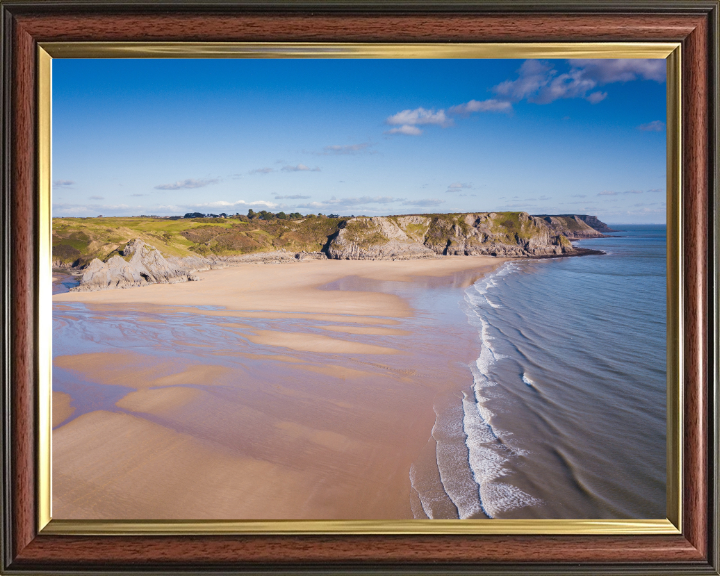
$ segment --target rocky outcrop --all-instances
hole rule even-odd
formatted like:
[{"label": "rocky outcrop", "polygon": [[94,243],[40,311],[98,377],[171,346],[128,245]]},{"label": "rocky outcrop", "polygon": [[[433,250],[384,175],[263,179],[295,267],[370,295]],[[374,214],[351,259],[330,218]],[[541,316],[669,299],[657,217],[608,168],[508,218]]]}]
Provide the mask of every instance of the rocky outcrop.
[{"label": "rocky outcrop", "polygon": [[[597,232],[601,235],[606,233],[617,232],[595,216],[587,215],[582,215],[566,214],[564,215],[538,215],[537,218],[551,219],[555,219],[561,227],[566,227],[570,235],[572,235],[571,228],[575,227],[575,223],[579,224],[582,222]],[[576,238],[570,238],[575,239],[591,237],[599,237],[590,235],[582,235],[584,229],[578,229],[581,235]],[[571,237],[567,234],[568,238]]]},{"label": "rocky outcrop", "polygon": [[432,249],[425,246],[422,242],[428,223],[428,218],[420,216],[407,216],[403,217],[369,217],[353,218],[342,224],[335,237],[330,240],[327,247],[328,257],[336,259],[409,259],[435,257],[436,253]]},{"label": "rocky outcrop", "polygon": [[554,216],[534,217],[524,212],[506,213],[484,213],[404,216],[398,217],[363,217],[348,219],[329,243],[327,249],[328,257],[338,259],[402,259],[434,257],[438,255],[490,255],[508,257],[542,257],[568,255],[578,253],[569,240],[603,236],[581,219]]},{"label": "rocky outcrop", "polygon": [[575,218],[578,218],[597,231],[603,234],[608,233],[617,232],[617,230],[611,229],[608,225],[601,221],[595,216],[587,215],[575,215]]},{"label": "rocky outcrop", "polygon": [[200,280],[196,272],[226,267],[228,264],[249,262],[269,264],[328,258],[323,252],[304,252],[296,253],[283,251],[267,252],[239,256],[223,257],[213,256],[209,258],[193,256],[183,258],[175,257],[165,257],[155,248],[137,239],[127,244],[120,254],[113,255],[105,263],[96,258],[84,269],[79,285],[70,291],[93,291],[109,289],[138,287],[153,284],[168,284]]},{"label": "rocky outcrop", "polygon": [[195,272],[219,266],[215,262],[201,258],[189,258],[187,263],[184,259],[174,258],[166,259],[158,250],[138,239],[129,243],[120,254],[114,255],[105,262],[96,258],[85,268],[79,285],[70,291],[90,291],[141,286],[152,284],[166,284],[199,280]]}]

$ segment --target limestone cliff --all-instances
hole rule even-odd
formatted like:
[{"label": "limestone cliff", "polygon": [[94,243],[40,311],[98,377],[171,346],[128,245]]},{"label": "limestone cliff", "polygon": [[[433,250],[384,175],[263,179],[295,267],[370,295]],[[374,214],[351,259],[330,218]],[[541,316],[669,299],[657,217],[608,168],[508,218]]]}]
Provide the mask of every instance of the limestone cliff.
[{"label": "limestone cliff", "polygon": [[[605,233],[615,232],[616,230],[611,229],[608,225],[601,221],[596,216],[567,214],[565,215],[539,215],[535,217],[545,219],[551,227],[562,232],[567,237],[572,240],[576,239],[589,238],[601,236]],[[599,234],[593,234],[593,230]]]},{"label": "limestone cliff", "polygon": [[[313,228],[313,232],[325,234],[322,251],[303,251],[280,249],[237,254],[218,255],[208,251],[208,255],[166,256],[154,247],[137,238],[125,244],[112,243],[93,248],[108,255],[103,259],[95,258],[83,269],[80,285],[72,290],[85,291],[142,286],[158,283],[173,283],[197,280],[196,272],[244,262],[271,264],[323,258],[342,259],[377,259],[390,260],[440,257],[444,255],[489,255],[507,257],[550,257],[588,253],[573,246],[569,240],[602,237],[600,230],[611,230],[594,216],[560,215],[531,216],[524,212],[482,212],[477,213],[337,218],[325,226],[325,219],[317,218],[319,224]],[[284,223],[267,230],[273,244],[298,231]],[[193,230],[206,231],[207,225]],[[207,247],[217,240],[213,237]],[[230,228],[218,226],[221,231]]]},{"label": "limestone cliff", "polygon": [[548,256],[570,255],[579,252],[569,241],[575,239],[599,237],[604,236],[580,218],[569,216],[551,216],[535,217],[523,212],[490,213],[483,213],[351,218],[342,224],[327,246],[327,253],[330,258],[341,259],[403,259],[433,257],[437,255],[490,255],[507,257]]}]

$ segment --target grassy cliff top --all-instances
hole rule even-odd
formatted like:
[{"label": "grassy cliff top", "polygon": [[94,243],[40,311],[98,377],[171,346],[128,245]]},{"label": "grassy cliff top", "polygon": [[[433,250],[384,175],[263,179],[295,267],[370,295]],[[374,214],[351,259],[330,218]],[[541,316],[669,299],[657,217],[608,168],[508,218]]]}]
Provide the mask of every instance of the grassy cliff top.
[{"label": "grassy cliff top", "polygon": [[[128,242],[138,238],[155,247],[165,256],[229,256],[280,250],[291,252],[320,252],[341,227],[348,226],[347,232],[363,244],[383,242],[384,238],[377,228],[362,217],[349,222],[352,217],[335,217],[274,214],[264,212],[252,218],[246,216],[181,218],[135,217],[54,218],[52,236],[53,260],[56,265],[84,266],[96,257],[104,261],[123,250]],[[422,242],[424,237],[445,236],[456,230],[466,233],[471,226],[468,220],[478,216],[486,218],[492,232],[512,238],[531,236],[536,232],[535,227],[524,212],[425,214],[385,217],[402,228],[413,240]],[[578,225],[572,218],[563,219],[570,228]]]},{"label": "grassy cliff top", "polygon": [[129,241],[138,238],[159,249],[164,256],[233,255],[284,249],[290,251],[319,251],[327,241],[328,236],[337,231],[340,219],[336,218],[316,217],[288,220],[273,219],[265,220],[257,218],[250,220],[246,217],[214,218],[186,218],[178,219],[143,217],[100,217],[96,218],[54,218],[52,224],[53,260],[59,264],[72,264],[81,266],[96,258],[103,260],[122,250]]}]

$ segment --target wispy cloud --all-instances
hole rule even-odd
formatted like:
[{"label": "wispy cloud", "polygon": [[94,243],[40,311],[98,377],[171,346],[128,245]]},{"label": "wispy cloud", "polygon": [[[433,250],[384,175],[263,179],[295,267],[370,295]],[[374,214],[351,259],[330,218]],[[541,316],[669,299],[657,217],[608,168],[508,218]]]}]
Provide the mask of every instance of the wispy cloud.
[{"label": "wispy cloud", "polygon": [[219,179],[185,179],[187,180],[178,181],[173,183],[154,186],[155,189],[162,190],[194,189],[204,187],[219,182]]},{"label": "wispy cloud", "polygon": [[311,197],[312,196],[301,195],[297,194],[295,195],[276,195],[273,197],[277,200],[284,199],[310,199]]},{"label": "wispy cloud", "polygon": [[456,193],[461,191],[465,189],[472,189],[472,185],[469,183],[454,182],[449,185],[445,193]]},{"label": "wispy cloud", "polygon": [[296,165],[287,165],[282,167],[282,171],[287,172],[315,171],[320,172],[320,167],[310,168],[303,164],[298,164]]},{"label": "wispy cloud", "polygon": [[468,115],[477,112],[498,112],[511,113],[513,110],[511,102],[495,99],[490,99],[479,101],[473,99],[466,103],[450,107],[448,110],[449,113],[461,115]]},{"label": "wispy cloud", "polygon": [[640,79],[661,82],[665,80],[665,64],[663,60],[642,60],[632,59],[610,60],[591,60],[579,59],[569,61],[571,67],[568,72],[561,73],[552,65],[545,61],[533,60],[526,60],[520,68],[516,79],[504,81],[493,88],[494,92],[502,98],[514,101],[526,100],[538,104],[546,104],[562,98],[583,98],[594,104],[599,103],[607,97],[607,92],[595,90],[599,86],[619,82],[626,82]]},{"label": "wispy cloud", "polygon": [[104,200],[105,198],[101,196],[90,196],[89,199],[92,200]]},{"label": "wispy cloud", "polygon": [[70,180],[57,180],[53,181],[53,187],[56,188],[67,188],[75,185],[75,182]]},{"label": "wispy cloud", "polygon": [[400,134],[414,136],[420,136],[423,132],[422,130],[414,126],[406,125],[402,126],[385,131],[385,134]]},{"label": "wispy cloud", "polygon": [[268,174],[274,172],[273,168],[267,167],[263,167],[265,168],[260,168],[254,169],[249,172],[249,174]]},{"label": "wispy cloud", "polygon": [[374,204],[390,204],[402,200],[397,198],[382,196],[376,196],[372,197],[368,196],[364,196],[360,197],[352,197],[340,199],[333,198],[325,202],[330,205],[347,206]]},{"label": "wispy cloud", "polygon": [[159,208],[177,211],[180,209],[194,209],[198,210],[207,209],[229,209],[243,207],[262,206],[272,208],[277,207],[277,203],[262,200],[252,201],[238,200],[233,202],[221,200],[204,203],[164,206],[160,206]]},{"label": "wispy cloud", "polygon": [[132,197],[142,197],[149,196],[149,194],[135,193],[136,194],[131,194]]},{"label": "wispy cloud", "polygon": [[628,195],[637,195],[642,194],[646,192],[652,192],[661,191],[658,189],[643,191],[645,190],[632,189],[634,190],[628,190],[620,192],[616,191],[602,191],[597,194],[599,196],[607,196]]},{"label": "wispy cloud", "polygon": [[115,211],[142,210],[144,209],[139,206],[131,206],[124,204],[113,204],[109,205],[93,204],[80,204],[58,203],[53,203],[52,209],[54,215],[85,214],[94,214],[111,212]]},{"label": "wispy cloud", "polygon": [[370,149],[373,145],[370,143],[357,143],[359,144],[343,145],[330,145],[323,148],[322,154],[329,155],[352,155],[366,153],[374,153],[375,151]]},{"label": "wispy cloud", "polygon": [[606,94],[596,92],[588,94],[597,85],[597,81],[584,77],[582,69],[574,67],[567,73],[560,74],[547,62],[535,60],[526,60],[520,68],[516,79],[504,81],[493,88],[494,92],[500,96],[516,101],[526,99],[530,102],[541,104],[546,104],[561,98],[573,98],[580,97],[589,99],[593,104],[603,100]]},{"label": "wispy cloud", "polygon": [[665,123],[659,120],[655,120],[645,124],[638,126],[638,129],[642,131],[648,131],[661,132],[665,130]]},{"label": "wispy cloud", "polygon": [[594,80],[600,84],[606,84],[618,82],[626,82],[640,79],[664,82],[666,78],[666,61],[662,59],[579,59],[570,61],[573,66],[583,71],[584,76]]},{"label": "wispy cloud", "polygon": [[351,197],[338,199],[333,196],[331,199],[319,202],[313,202],[296,206],[299,208],[314,209],[332,208],[330,209],[343,208],[347,208],[374,205],[385,205],[403,201],[403,198],[396,198],[384,196],[364,196],[360,197]]},{"label": "wispy cloud", "polygon": [[438,206],[446,201],[439,199],[423,199],[421,200],[417,200],[413,201],[407,200],[402,202],[402,205],[406,206],[425,207]]}]

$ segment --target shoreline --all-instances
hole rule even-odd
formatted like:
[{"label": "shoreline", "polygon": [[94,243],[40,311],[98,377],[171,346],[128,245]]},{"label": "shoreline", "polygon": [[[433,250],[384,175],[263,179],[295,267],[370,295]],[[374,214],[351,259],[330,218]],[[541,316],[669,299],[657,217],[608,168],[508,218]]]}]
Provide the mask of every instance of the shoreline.
[{"label": "shoreline", "polygon": [[[244,265],[214,270],[201,282],[151,285],[142,290],[110,290],[59,294],[53,297],[61,336],[75,334],[75,329],[98,330],[104,337],[86,345],[70,338],[54,363],[54,389],[73,398],[74,414],[55,429],[53,438],[55,482],[53,500],[57,518],[137,518],[140,513],[156,518],[253,518],[411,519],[409,467],[425,447],[434,419],[433,401],[471,375],[463,364],[477,354],[477,342],[458,305],[463,288],[501,266],[506,259],[477,256],[452,256],[439,259],[392,261],[310,261],[296,267]],[[83,395],[97,398],[91,406],[78,401]],[[159,452],[165,455],[155,464],[152,454]],[[71,303],[85,303],[82,310]]]},{"label": "shoreline", "polygon": [[[385,262],[400,262],[434,260],[442,260],[448,258],[478,257],[478,255],[438,255],[434,257],[412,258],[401,258],[351,259],[345,260],[326,257],[306,259],[301,257],[305,253],[299,253],[291,256],[284,252],[269,252],[248,255],[248,259],[240,261],[231,257],[224,258],[220,257],[217,261],[224,267],[203,269],[199,272],[205,272],[250,264],[256,265],[261,264],[265,265],[292,264],[306,263],[310,261],[328,261]],[[480,255],[481,258],[492,258],[502,260],[515,260],[520,261],[524,260],[553,259],[597,255],[604,255],[605,251],[586,248],[580,248],[573,245],[574,253],[534,255],[528,255],[516,257]],[[52,267],[53,285],[57,285],[60,277],[55,275],[62,275],[74,278],[81,277],[85,268],[65,267]],[[153,282],[143,285],[125,285],[86,290],[77,290],[78,286],[83,286],[80,280],[77,285],[58,293],[64,293],[68,291],[93,292],[107,290],[146,287],[157,283]],[[193,279],[203,279],[202,276]],[[169,282],[170,284],[183,282]]]}]

